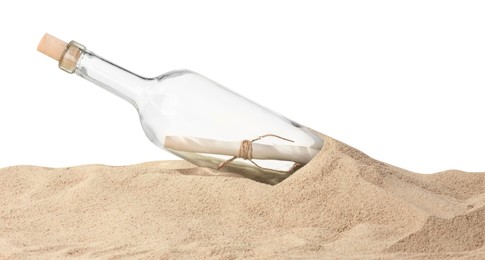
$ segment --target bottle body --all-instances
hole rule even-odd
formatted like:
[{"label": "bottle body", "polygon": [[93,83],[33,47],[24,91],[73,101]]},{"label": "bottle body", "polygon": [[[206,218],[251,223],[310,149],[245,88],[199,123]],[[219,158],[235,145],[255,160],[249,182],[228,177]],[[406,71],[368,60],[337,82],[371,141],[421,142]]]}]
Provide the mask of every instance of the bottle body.
[{"label": "bottle body", "polygon": [[[154,79],[153,85],[149,87],[138,105],[141,123],[149,139],[158,146],[200,166],[220,169],[222,163],[238,155],[241,142],[245,140],[252,140],[265,135],[270,135],[255,141],[252,145],[254,150],[256,144],[262,144],[271,147],[307,147],[317,151],[321,148],[323,144],[320,138],[316,136],[307,129],[276,113],[249,100],[210,80],[203,76],[193,72],[184,70],[170,72]],[[252,174],[251,168],[255,175],[266,173],[267,177],[273,176],[277,179],[284,177],[295,169],[295,163],[302,165],[307,162],[295,162],[290,158],[283,160],[262,159],[253,155],[252,161],[242,158],[237,158],[229,164],[226,164],[227,170],[248,176]],[[208,146],[208,142],[213,141],[209,146],[226,146],[232,146],[234,153],[229,152],[225,154],[210,152],[206,152],[202,149],[193,149],[194,142],[187,143],[183,138],[190,138],[202,146]],[[179,144],[168,144],[169,141],[173,142],[177,137]],[[181,147],[182,143],[186,143],[185,147]]]},{"label": "bottle body", "polygon": [[83,49],[74,69],[75,73],[130,102],[138,110],[141,124],[147,136],[155,145],[197,165],[235,173],[264,183],[275,184],[286,178],[316,155],[323,145],[322,139],[310,130],[244,97],[199,74],[186,70],[173,71],[154,78],[144,78],[130,72]]}]

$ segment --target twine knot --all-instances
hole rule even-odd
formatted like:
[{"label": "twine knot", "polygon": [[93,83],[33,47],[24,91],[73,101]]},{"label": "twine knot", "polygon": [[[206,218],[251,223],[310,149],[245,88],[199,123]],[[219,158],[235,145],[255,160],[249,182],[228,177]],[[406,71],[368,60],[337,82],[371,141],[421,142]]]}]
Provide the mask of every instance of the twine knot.
[{"label": "twine knot", "polygon": [[240,145],[238,157],[243,159],[246,160],[252,160],[252,141],[248,140],[243,140]]},{"label": "twine knot", "polygon": [[253,142],[257,141],[263,138],[272,136],[289,142],[295,142],[292,140],[288,139],[272,134],[266,134],[252,140],[243,140],[240,145],[239,150],[238,156],[234,156],[231,158],[219,164],[219,165],[217,169],[219,170],[223,168],[229,163],[233,161],[238,158],[245,159],[243,160],[248,160],[253,164],[259,168],[266,169],[266,168],[261,167],[252,160],[252,153],[253,149],[252,148]]}]

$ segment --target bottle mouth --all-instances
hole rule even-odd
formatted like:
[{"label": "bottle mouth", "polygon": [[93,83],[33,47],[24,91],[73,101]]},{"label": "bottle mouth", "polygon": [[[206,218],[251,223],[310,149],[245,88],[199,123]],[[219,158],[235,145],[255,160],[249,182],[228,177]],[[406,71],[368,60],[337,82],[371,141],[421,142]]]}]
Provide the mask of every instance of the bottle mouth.
[{"label": "bottle mouth", "polygon": [[81,57],[84,53],[86,49],[84,46],[74,41],[70,41],[67,46],[63,52],[58,64],[59,68],[71,74],[75,72],[77,63]]},{"label": "bottle mouth", "polygon": [[86,49],[84,46],[74,41],[67,43],[47,33],[42,37],[42,38],[38,45],[37,50],[42,53],[48,56],[57,61],[59,68],[69,73],[75,73],[77,63],[85,51]]}]

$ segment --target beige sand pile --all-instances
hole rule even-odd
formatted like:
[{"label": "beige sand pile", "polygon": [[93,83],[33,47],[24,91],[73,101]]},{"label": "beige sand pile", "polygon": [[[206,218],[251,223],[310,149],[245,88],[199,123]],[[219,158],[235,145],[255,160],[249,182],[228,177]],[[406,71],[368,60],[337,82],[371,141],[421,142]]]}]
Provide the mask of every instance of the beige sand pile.
[{"label": "beige sand pile", "polygon": [[307,257],[314,258],[348,256],[368,258],[397,256],[419,258],[467,257],[473,259],[485,259],[485,174],[451,171],[430,175],[420,175],[377,161],[342,143],[326,137],[326,145],[320,154],[306,166],[278,185],[272,186],[245,179],[228,176],[214,176],[217,172],[192,166],[184,162],[156,162],[124,167],[93,165],[60,169],[20,166],[0,169],[0,258],[51,257],[63,258],[68,256],[114,258],[123,257],[256,258]]}]

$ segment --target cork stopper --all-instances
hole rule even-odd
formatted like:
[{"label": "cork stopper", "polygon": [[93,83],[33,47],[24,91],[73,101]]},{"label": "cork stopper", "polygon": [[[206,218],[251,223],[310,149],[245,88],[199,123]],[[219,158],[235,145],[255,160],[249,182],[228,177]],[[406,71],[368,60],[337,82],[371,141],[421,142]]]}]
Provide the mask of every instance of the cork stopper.
[{"label": "cork stopper", "polygon": [[76,69],[77,63],[86,50],[84,46],[74,41],[67,43],[53,36],[46,33],[41,40],[37,48],[38,51],[58,61],[59,68],[69,73],[74,73]]},{"label": "cork stopper", "polygon": [[63,53],[67,47],[67,43],[47,33],[46,33],[41,40],[38,45],[37,50],[42,53],[50,57],[55,60],[60,61],[61,57],[62,57]]}]

